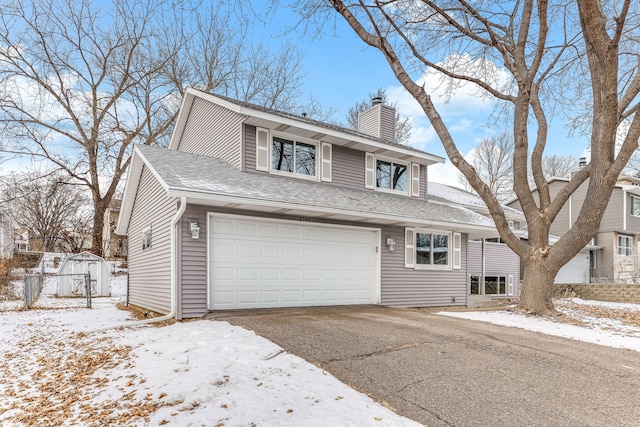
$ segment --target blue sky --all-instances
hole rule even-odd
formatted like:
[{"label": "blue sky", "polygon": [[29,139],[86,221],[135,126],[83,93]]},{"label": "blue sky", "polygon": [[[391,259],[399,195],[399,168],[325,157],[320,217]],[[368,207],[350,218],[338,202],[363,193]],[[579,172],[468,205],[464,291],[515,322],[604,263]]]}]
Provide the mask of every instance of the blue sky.
[{"label": "blue sky", "polygon": [[[287,38],[305,54],[303,64],[306,74],[304,92],[315,96],[326,104],[330,104],[336,111],[332,119],[344,122],[348,109],[380,87],[386,89],[391,100],[397,103],[400,114],[405,117],[411,117],[413,128],[410,145],[446,158],[445,151],[419,106],[401,86],[381,54],[375,49],[366,47],[340,16],[334,28],[327,28],[322,36],[312,38],[299,29],[282,36],[283,28],[290,28],[299,18],[291,11],[281,7],[264,26],[258,25],[254,30],[256,34],[261,34],[265,41],[278,45]],[[492,107],[489,101],[480,99],[471,94],[472,90],[463,88],[448,101],[436,94],[433,98],[458,145],[459,150],[466,156],[482,138],[498,134],[503,130],[487,125],[487,119]],[[551,127],[546,154],[571,155],[578,157],[587,155],[588,140],[581,136],[569,138],[567,128],[560,117],[551,118]],[[430,168],[431,180],[457,185],[457,172],[447,160],[447,165]]]}]

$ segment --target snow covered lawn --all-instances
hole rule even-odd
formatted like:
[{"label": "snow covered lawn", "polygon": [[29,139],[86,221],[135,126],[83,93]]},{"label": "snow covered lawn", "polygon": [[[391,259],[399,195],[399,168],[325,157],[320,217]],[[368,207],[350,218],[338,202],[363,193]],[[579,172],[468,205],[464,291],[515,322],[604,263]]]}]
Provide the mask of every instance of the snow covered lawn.
[{"label": "snow covered lawn", "polygon": [[556,308],[564,314],[553,320],[547,318],[530,316],[519,313],[504,311],[459,312],[440,312],[441,315],[491,323],[504,326],[521,328],[527,330],[611,347],[631,349],[640,352],[640,304],[602,302],[596,301],[587,301],[577,298],[553,300]]},{"label": "snow covered lawn", "polygon": [[[415,426],[420,425],[398,415],[345,385],[329,374],[247,330],[219,321],[190,321],[161,326],[142,326],[91,333],[87,331],[130,321],[129,312],[115,308],[115,303],[125,301],[126,276],[114,276],[112,280],[112,298],[94,298],[93,309],[82,308],[86,301],[81,298],[55,298],[55,280],[48,277],[41,297],[32,311],[0,311],[0,425],[89,425],[266,426]],[[444,312],[439,314],[501,324],[595,343],[640,351],[640,305],[604,303],[574,299],[557,300],[555,305],[566,314],[556,321],[502,311],[470,312]]]},{"label": "snow covered lawn", "polygon": [[116,308],[113,302],[120,298],[117,282],[113,298],[94,299],[94,309],[70,308],[78,299],[56,299],[45,293],[39,304],[68,308],[55,308],[0,312],[0,357],[3,361],[0,371],[0,425],[97,425],[256,426],[325,426],[329,425],[378,426],[415,426],[419,424],[398,415],[342,383],[326,372],[298,357],[288,354],[275,344],[244,329],[219,321],[191,321],[162,326],[145,326],[88,333],[84,331],[131,321],[128,312]]}]

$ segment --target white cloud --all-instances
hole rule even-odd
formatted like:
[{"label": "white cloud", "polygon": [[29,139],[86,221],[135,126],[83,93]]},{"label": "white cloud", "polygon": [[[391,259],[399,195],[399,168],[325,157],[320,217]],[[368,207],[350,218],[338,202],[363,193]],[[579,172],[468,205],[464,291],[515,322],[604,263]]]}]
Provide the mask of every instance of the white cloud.
[{"label": "white cloud", "polygon": [[[441,74],[432,69],[427,69],[416,82],[423,86],[432,99],[458,146],[462,150],[471,148],[489,132],[483,129],[497,102],[476,85],[467,81],[459,82],[443,79]],[[437,136],[419,103],[401,86],[386,87],[386,92],[391,102],[395,103],[401,117],[410,117],[412,124],[412,135],[408,144],[421,150],[434,151],[444,155]],[[507,87],[509,80],[508,73],[487,60],[472,60],[469,55],[452,55],[438,65],[460,72],[464,69],[466,73],[475,76],[485,76],[482,80],[488,80],[496,87]]]}]

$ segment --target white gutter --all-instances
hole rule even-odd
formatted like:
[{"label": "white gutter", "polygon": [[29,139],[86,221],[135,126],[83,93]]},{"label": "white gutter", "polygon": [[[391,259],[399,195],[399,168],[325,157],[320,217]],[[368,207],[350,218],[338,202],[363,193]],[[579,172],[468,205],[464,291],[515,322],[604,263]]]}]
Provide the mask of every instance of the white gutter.
[{"label": "white gutter", "polygon": [[157,317],[111,326],[85,331],[87,333],[99,332],[114,329],[118,329],[128,327],[132,327],[169,320],[175,317],[177,312],[177,288],[178,284],[177,269],[177,238],[179,230],[179,222],[186,209],[186,197],[181,197],[179,207],[171,222],[171,282],[171,309],[169,313],[163,316]]}]

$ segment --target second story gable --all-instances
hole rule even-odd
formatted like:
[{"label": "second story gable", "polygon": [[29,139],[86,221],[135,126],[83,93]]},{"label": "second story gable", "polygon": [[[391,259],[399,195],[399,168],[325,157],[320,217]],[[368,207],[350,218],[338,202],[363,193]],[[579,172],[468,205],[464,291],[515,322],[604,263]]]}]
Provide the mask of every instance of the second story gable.
[{"label": "second story gable", "polygon": [[309,119],[257,106],[188,88],[171,141],[170,149],[223,159],[237,169],[250,173],[263,173],[297,179],[316,181],[334,185],[362,188],[414,197],[427,198],[427,165],[444,162],[443,158],[387,140],[391,133],[388,128],[395,123],[394,109],[376,103],[364,115],[363,128],[372,135]]}]

